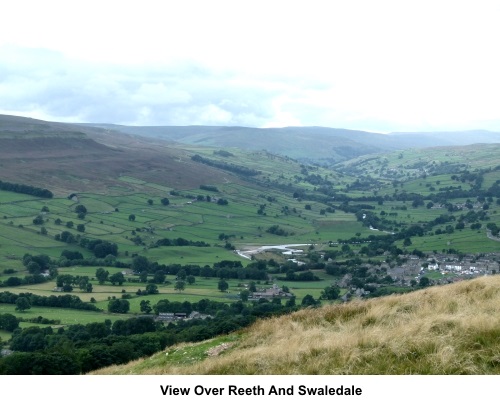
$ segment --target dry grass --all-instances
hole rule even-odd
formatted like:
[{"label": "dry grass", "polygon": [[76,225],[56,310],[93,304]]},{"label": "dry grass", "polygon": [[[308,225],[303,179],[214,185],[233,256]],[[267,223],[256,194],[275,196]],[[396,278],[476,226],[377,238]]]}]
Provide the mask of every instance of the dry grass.
[{"label": "dry grass", "polygon": [[[215,357],[206,358],[193,364],[185,365],[175,362],[162,361],[142,360],[129,365],[100,371],[100,373],[133,374],[272,374],[276,375],[295,374],[498,374],[500,370],[500,276],[492,276],[442,287],[434,287],[409,294],[324,307],[320,309],[307,309],[287,316],[258,322],[247,330],[230,349]],[[179,347],[187,352],[196,345]]]}]

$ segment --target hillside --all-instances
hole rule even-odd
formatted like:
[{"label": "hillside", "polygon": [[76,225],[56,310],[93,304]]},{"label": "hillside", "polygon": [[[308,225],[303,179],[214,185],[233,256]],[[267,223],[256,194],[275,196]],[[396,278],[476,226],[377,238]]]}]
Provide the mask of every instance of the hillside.
[{"label": "hillside", "polygon": [[257,128],[241,127],[225,127],[191,126],[178,127],[174,126],[140,127],[103,124],[84,124],[121,131],[125,133],[178,142],[184,144],[228,148],[237,148],[245,150],[264,150],[303,161],[312,162],[334,163],[376,151],[380,152],[395,149],[388,137],[382,134],[351,130],[316,127]]},{"label": "hillside", "polygon": [[242,332],[208,341],[171,347],[149,358],[101,370],[93,374],[238,374],[266,374],[273,375],[298,374],[500,374],[500,276],[492,276],[441,287],[434,287],[407,294],[337,305],[330,305],[317,309],[305,309],[289,315],[260,321]]},{"label": "hillside", "polygon": [[471,172],[480,170],[493,169],[500,165],[500,143],[476,143],[471,145],[449,146],[440,146],[429,148],[416,148],[380,154],[371,154],[342,162],[334,166],[335,169],[358,176],[371,176],[375,178],[390,180],[396,179],[399,181],[414,178],[426,178],[447,174],[454,174],[466,170]]},{"label": "hillside", "polygon": [[188,126],[125,126],[106,124],[85,124],[85,125],[119,131],[125,133],[173,141],[185,144],[227,148],[234,147],[246,150],[266,150],[272,153],[288,156],[303,162],[311,162],[329,165],[372,153],[385,152],[410,148],[420,148],[449,145],[466,145],[476,143],[491,143],[500,142],[500,133],[484,131],[464,131],[432,133],[398,133],[384,134],[366,131],[321,127],[250,128],[246,127]]},{"label": "hillside", "polygon": [[500,133],[483,130],[472,130],[468,131],[459,131],[437,132],[395,132],[387,134],[393,139],[407,142],[407,147],[418,147],[444,145],[453,145],[457,146],[462,145],[468,145],[474,143],[500,143]]},{"label": "hillside", "polygon": [[119,176],[134,176],[145,182],[153,181],[175,187],[192,187],[204,183],[222,182],[226,178],[232,178],[230,174],[225,173],[213,168],[208,168],[189,159],[190,154],[166,141],[147,139],[113,131],[68,124],[54,123],[20,117],[0,116],[0,155],[3,181],[19,182],[36,186],[41,185],[48,187],[58,195],[67,195],[72,192],[94,191],[104,191],[124,186],[130,191],[143,189],[120,181]]}]

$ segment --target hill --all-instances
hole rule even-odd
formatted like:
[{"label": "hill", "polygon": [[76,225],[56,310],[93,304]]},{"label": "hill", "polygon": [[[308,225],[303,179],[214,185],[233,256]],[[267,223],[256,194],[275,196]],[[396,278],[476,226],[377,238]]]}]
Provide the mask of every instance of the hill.
[{"label": "hill", "polygon": [[466,145],[476,143],[491,143],[500,142],[500,133],[485,131],[442,132],[438,133],[399,133],[383,134],[374,132],[322,127],[300,127],[266,128],[199,126],[125,126],[106,124],[85,124],[85,125],[114,130],[130,134],[169,140],[185,144],[228,148],[234,147],[246,150],[266,150],[272,153],[283,155],[305,162],[310,162],[330,165],[364,155],[379,152],[385,152],[410,148],[420,148],[449,145]]},{"label": "hill", "polygon": [[483,130],[471,130],[467,131],[458,131],[436,132],[395,132],[387,134],[396,141],[400,141],[405,140],[407,147],[437,146],[442,145],[467,145],[475,143],[500,143],[500,133]]},{"label": "hill", "polygon": [[[171,142],[143,138],[113,131],[69,124],[63,124],[12,116],[0,116],[0,155],[2,171],[2,180],[49,187],[58,195],[67,195],[72,192],[94,191],[103,191],[124,186],[117,178],[123,176],[137,177],[144,181],[155,181],[175,187],[190,187],[197,186],[201,183],[215,183],[231,176],[216,169],[204,166],[190,160],[190,154],[178,147],[174,148]],[[137,190],[129,182],[126,186],[130,191]]]},{"label": "hill", "polygon": [[395,149],[388,137],[382,134],[351,130],[316,127],[255,128],[243,127],[231,127],[187,126],[183,127],[171,126],[146,127],[122,126],[103,124],[85,124],[117,130],[130,134],[165,139],[185,144],[227,148],[234,147],[245,150],[264,150],[303,161],[331,163],[345,160],[375,151],[382,151]]},{"label": "hill", "polygon": [[500,374],[500,276],[492,276],[446,286],[429,288],[408,294],[302,310],[289,315],[260,321],[242,332],[208,341],[171,347],[149,358],[100,370],[93,374],[238,374],[267,374],[271,375],[304,374]]}]

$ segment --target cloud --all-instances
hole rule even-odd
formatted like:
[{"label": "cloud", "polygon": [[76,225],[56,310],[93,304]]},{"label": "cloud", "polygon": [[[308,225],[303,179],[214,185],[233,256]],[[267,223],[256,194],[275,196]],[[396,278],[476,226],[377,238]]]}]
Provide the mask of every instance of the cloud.
[{"label": "cloud", "polygon": [[[293,1],[285,5],[258,0],[244,5],[227,0],[171,2],[145,0],[140,6],[133,1],[107,2],[88,1],[77,7],[61,1],[29,2],[11,3],[4,14],[9,15],[0,27],[0,112],[58,121],[101,122],[138,125],[218,125],[267,126],[312,125],[384,131],[481,128],[500,130],[497,94],[500,94],[500,60],[495,53],[500,27],[496,22],[496,5],[479,0],[471,8],[459,2],[432,2],[424,0],[410,5],[388,0],[343,2]],[[25,13],[26,3],[30,3],[30,13]]]},{"label": "cloud", "polygon": [[196,124],[219,125],[259,125],[270,117],[267,110],[268,100],[277,92],[265,84],[239,78],[235,80],[230,74],[215,72],[195,64],[186,63],[152,67],[126,66],[119,69],[112,65],[77,62],[50,51],[18,49],[16,54],[11,47],[7,52],[0,51],[0,60],[14,62],[2,63],[3,73],[0,78],[0,97],[3,101],[2,112],[7,113],[15,111],[28,116],[65,121],[76,119],[83,122],[106,122],[148,125],[185,125]]}]

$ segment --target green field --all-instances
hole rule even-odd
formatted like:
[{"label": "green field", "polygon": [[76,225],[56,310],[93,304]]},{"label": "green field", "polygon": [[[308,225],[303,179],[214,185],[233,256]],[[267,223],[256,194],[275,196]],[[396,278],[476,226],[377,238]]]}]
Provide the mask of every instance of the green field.
[{"label": "green field", "polygon": [[[185,186],[174,185],[175,176],[163,178],[138,172],[118,175],[109,187],[78,193],[73,200],[60,193],[51,200],[0,190],[0,281],[4,282],[11,277],[23,277],[28,274],[22,262],[24,254],[47,255],[56,263],[64,250],[79,252],[87,259],[95,258],[93,253],[78,244],[82,238],[99,239],[117,244],[117,260],[128,265],[137,254],[161,265],[212,265],[223,260],[241,261],[245,267],[251,261],[236,254],[233,248],[243,250],[267,245],[298,244],[314,245],[316,250],[323,252],[330,242],[358,238],[358,245],[352,245],[354,253],[367,246],[366,238],[391,234],[415,225],[424,226],[439,216],[451,212],[453,219],[435,226],[424,236],[412,236],[409,241],[398,240],[394,244],[409,253],[414,249],[429,253],[454,249],[463,253],[498,252],[500,242],[487,237],[487,223],[500,223],[500,207],[496,199],[490,199],[488,208],[478,201],[465,198],[451,198],[446,203],[459,208],[450,211],[444,204],[436,201],[436,207],[428,207],[429,198],[442,190],[470,191],[476,186],[473,182],[456,176],[453,170],[469,173],[485,170],[481,187],[493,187],[500,178],[498,149],[495,145],[486,148],[414,150],[360,158],[338,165],[339,171],[300,163],[265,152],[242,152],[234,149],[228,157],[215,156],[212,148],[188,146],[182,148],[184,154],[201,154],[213,161],[259,170],[259,174],[239,181],[229,172],[214,182]],[[147,284],[128,280],[122,286],[98,283],[95,277],[96,267],[105,267],[111,274],[125,270],[127,278],[136,278],[129,269],[100,266],[59,267],[58,273],[90,277],[93,287],[92,293],[82,292],[76,288],[71,292],[85,302],[94,300],[103,313],[37,308],[32,308],[22,315],[60,319],[63,324],[90,322],[112,316],[106,312],[109,300],[130,293],[130,314],[139,314],[141,300],[149,300],[152,305],[163,299],[194,302],[204,299],[231,302],[238,299],[242,280],[229,280],[229,292],[221,293],[217,288],[218,278],[206,279],[199,277],[182,292],[174,291],[175,276],[168,275],[166,284],[159,285],[159,295],[137,295]],[[324,288],[339,280],[320,270],[314,270],[322,281],[310,282],[285,282],[273,280],[280,286],[286,285],[299,301],[308,294],[318,298]],[[0,291],[27,292],[45,296],[55,295],[55,280],[40,284],[4,287]],[[470,222],[461,230],[455,229],[458,216],[467,214],[466,203],[474,203],[475,212],[488,211],[479,221],[480,230],[472,230]],[[207,243],[209,247],[183,246],[156,246],[156,242],[165,238]],[[381,222],[382,230],[370,229],[371,223],[363,223],[355,213],[358,208],[377,217]],[[358,200],[349,201],[347,210],[341,209],[342,202],[318,190],[325,184],[330,192]],[[287,258],[278,252],[267,252],[256,256],[284,263]],[[75,239],[71,244],[56,239],[64,232],[70,232]],[[398,198],[402,195],[419,195],[426,201],[415,205],[412,197]],[[83,204],[88,212],[80,219],[74,209]],[[378,252],[374,260],[386,260],[384,252]],[[0,309],[14,314],[13,305]],[[278,227],[281,233],[269,233],[272,226]],[[170,202],[167,206],[160,202],[166,196]],[[3,273],[7,269],[15,269],[15,274]],[[341,245],[329,250],[340,252]],[[218,200],[226,200],[228,204],[217,204]]]}]

